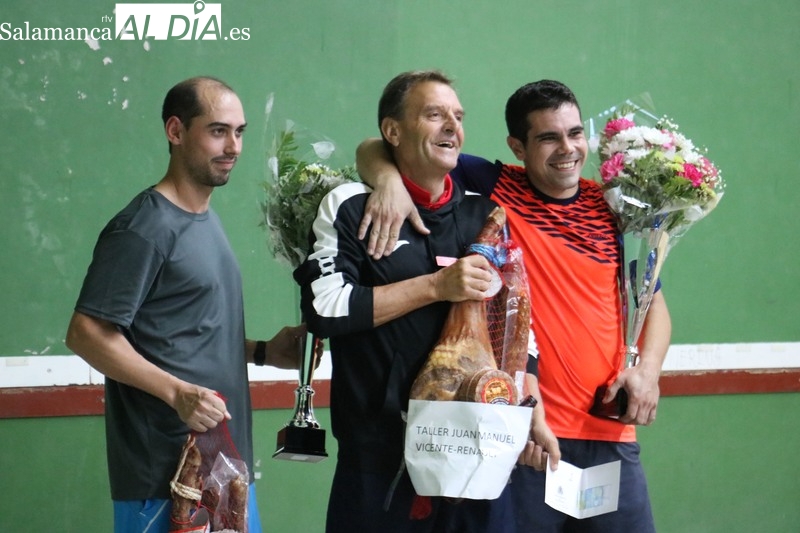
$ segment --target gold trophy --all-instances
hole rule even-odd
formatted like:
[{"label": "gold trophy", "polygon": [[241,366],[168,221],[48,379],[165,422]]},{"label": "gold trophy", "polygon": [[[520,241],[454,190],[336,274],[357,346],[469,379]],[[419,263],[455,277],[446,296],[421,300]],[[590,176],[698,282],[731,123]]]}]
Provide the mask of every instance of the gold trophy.
[{"label": "gold trophy", "polygon": [[299,386],[295,392],[296,399],[294,415],[278,433],[277,438],[277,449],[272,458],[315,463],[325,459],[328,455],[325,450],[325,430],[321,428],[313,413],[312,400],[314,391],[311,385],[314,371],[318,364],[323,340],[310,333],[298,338],[298,350],[300,355],[299,378]]}]

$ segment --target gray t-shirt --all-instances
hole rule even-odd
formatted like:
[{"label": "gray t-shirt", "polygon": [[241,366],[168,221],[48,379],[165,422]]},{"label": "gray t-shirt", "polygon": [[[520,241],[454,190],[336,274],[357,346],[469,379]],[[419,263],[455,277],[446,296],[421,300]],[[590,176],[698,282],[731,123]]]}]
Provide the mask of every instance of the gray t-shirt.
[{"label": "gray t-shirt", "polygon": [[[227,424],[236,447],[252,474],[252,420],[244,342],[245,337],[241,277],[238,265],[217,215],[211,209],[199,215],[183,211],[151,188],[141,193],[108,223],[100,235],[75,310],[114,323],[142,356],[161,368],[183,380],[215,390],[225,398],[232,418]],[[105,390],[107,452],[112,499],[125,500],[169,497],[169,481],[175,473],[182,446],[189,431],[173,409],[154,396],[107,378]]]}]

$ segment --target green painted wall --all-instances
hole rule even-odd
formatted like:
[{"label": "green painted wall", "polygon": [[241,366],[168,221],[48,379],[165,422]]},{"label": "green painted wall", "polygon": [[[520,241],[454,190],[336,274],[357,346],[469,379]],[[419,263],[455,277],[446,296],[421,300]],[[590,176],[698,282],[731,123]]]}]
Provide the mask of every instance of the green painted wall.
[{"label": "green painted wall", "polygon": [[797,454],[800,432],[797,414],[800,404],[800,394],[764,394],[753,395],[662,398],[658,418],[654,426],[639,429],[639,439],[658,531],[662,533],[745,533],[749,532],[794,533],[800,531],[800,466]]},{"label": "green painted wall", "polygon": [[[115,4],[112,0],[7,0],[0,9],[0,115],[4,128],[0,150],[0,244],[0,356],[68,353],[63,343],[65,328],[99,229],[135,193],[161,178],[168,156],[158,115],[165,90],[180,79],[199,74],[218,75],[238,89],[250,124],[243,156],[230,184],[215,194],[212,204],[221,215],[243,269],[249,334],[260,338],[297,319],[297,295],[285,269],[268,256],[257,207],[269,139],[263,110],[268,94],[275,93],[275,115],[337,141],[346,160],[362,137],[376,134],[375,105],[383,84],[401,69],[439,67],[454,76],[466,111],[467,151],[510,161],[501,114],[506,97],[522,83],[546,77],[563,80],[575,90],[588,116],[628,97],[649,91],[659,112],[670,114],[697,143],[707,145],[729,184],[718,210],[692,230],[671,253],[663,274],[677,343],[797,342],[800,282],[796,269],[800,254],[795,211],[800,200],[797,126],[800,122],[800,4],[795,0],[680,0],[669,2],[630,0],[475,0],[456,3],[439,0],[222,0],[222,28],[250,28],[248,41],[100,41],[98,50],[81,41],[9,41],[15,27],[112,27]],[[664,398],[656,425],[640,432],[660,532],[799,531],[798,394]],[[0,476],[7,495],[0,500],[0,530],[109,531],[110,521],[101,418],[0,420]],[[289,415],[283,411],[256,412],[257,441],[263,450],[260,500],[268,531],[320,531],[333,462],[292,466],[269,460],[275,432]]]},{"label": "green painted wall", "polygon": [[158,180],[166,168],[167,152],[159,117],[164,92],[176,81],[200,73],[214,74],[230,82],[240,93],[250,125],[242,157],[230,184],[214,195],[213,204],[222,217],[243,268],[250,332],[261,336],[294,319],[297,295],[285,269],[274,263],[266,249],[257,207],[270,137],[265,133],[264,108],[268,93],[276,94],[274,118],[289,118],[309,130],[337,141],[348,163],[358,141],[377,132],[375,116],[379,91],[393,75],[405,69],[438,67],[455,76],[466,113],[466,151],[510,161],[502,116],[505,99],[522,83],[546,77],[563,80],[575,90],[588,117],[628,97],[649,91],[659,112],[670,114],[698,144],[705,144],[730,185],[723,201],[711,216],[697,225],[672,251],[663,274],[677,343],[798,341],[796,317],[800,311],[800,282],[795,272],[800,253],[794,206],[800,203],[800,189],[791,180],[800,170],[796,152],[800,78],[800,4],[795,0],[743,1],[739,0],[675,1],[476,0],[454,4],[440,0],[296,0],[222,0],[222,28],[249,28],[249,41],[153,41],[100,41],[97,51],[81,41],[19,41],[6,38],[27,21],[31,27],[112,27],[103,17],[113,16],[114,3],[108,0],[7,0],[0,11],[0,113],[5,129],[0,149],[0,168],[3,258],[0,273],[0,355],[65,354],[63,334],[99,229],[135,193]]}]

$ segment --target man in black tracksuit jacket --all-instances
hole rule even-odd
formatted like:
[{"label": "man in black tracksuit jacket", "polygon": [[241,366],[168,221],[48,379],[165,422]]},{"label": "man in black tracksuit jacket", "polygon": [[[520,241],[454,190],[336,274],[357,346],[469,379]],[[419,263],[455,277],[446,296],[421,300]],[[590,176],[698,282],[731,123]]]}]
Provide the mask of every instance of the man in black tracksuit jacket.
[{"label": "man in black tracksuit jacket", "polygon": [[370,188],[358,182],[338,187],[323,199],[313,229],[311,255],[293,274],[301,287],[303,315],[310,331],[329,340],[332,359],[331,402],[332,431],[338,443],[338,458],[328,508],[326,532],[424,532],[429,533],[502,531],[508,521],[505,491],[499,499],[451,501],[443,498],[423,499],[416,497],[407,473],[400,474],[404,444],[403,412],[407,410],[410,387],[441,334],[451,302],[469,299],[482,300],[490,282],[489,263],[481,255],[465,255],[466,248],[473,243],[495,205],[491,200],[466,193],[447,174],[454,167],[463,141],[462,108],[448,78],[436,71],[401,73],[386,86],[379,107],[379,122],[383,136],[430,233],[422,236],[407,223],[401,228],[393,254],[379,260],[369,256],[366,239],[357,238]]}]

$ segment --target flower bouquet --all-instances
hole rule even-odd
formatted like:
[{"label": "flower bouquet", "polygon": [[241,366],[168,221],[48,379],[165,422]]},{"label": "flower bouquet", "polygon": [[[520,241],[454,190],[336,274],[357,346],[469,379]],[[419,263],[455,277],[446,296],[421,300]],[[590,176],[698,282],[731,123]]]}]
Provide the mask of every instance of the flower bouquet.
[{"label": "flower bouquet", "polygon": [[267,198],[261,203],[262,225],[267,229],[269,237],[268,242],[274,257],[294,268],[302,263],[307,255],[309,233],[322,198],[333,188],[346,182],[359,181],[355,166],[346,166],[337,170],[321,162],[329,159],[335,150],[335,144],[326,140],[307,143],[315,159],[309,162],[298,156],[298,136],[292,121],[287,121],[285,129],[276,134],[267,163],[270,178],[262,183]]},{"label": "flower bouquet", "polygon": [[[321,161],[327,161],[335,151],[335,144],[327,139],[307,143],[304,136],[297,133],[293,122],[287,120],[284,128],[275,134],[267,160],[268,178],[262,183],[266,196],[260,204],[263,219],[261,225],[268,231],[268,245],[275,258],[293,268],[297,267],[306,259],[309,246],[309,234],[319,206],[324,196],[339,184],[358,180],[354,165],[335,170]],[[299,340],[298,351],[300,355],[299,378],[294,415],[278,433],[277,448],[273,458],[317,462],[328,456],[325,450],[325,433],[315,418],[311,401],[314,391],[311,385],[322,349],[323,339],[310,334]],[[272,108],[274,95],[270,95],[266,104],[267,124]],[[301,144],[311,149],[305,156],[298,155]]]},{"label": "flower bouquet", "polygon": [[[680,132],[678,125],[666,117],[658,118],[642,106],[630,101],[603,114],[608,117],[601,133],[595,134],[590,120],[590,148],[599,154],[599,172],[603,185],[605,199],[615,216],[622,239],[622,256],[620,276],[620,290],[626,348],[625,367],[633,367],[638,361],[637,343],[657,284],[659,273],[669,251],[691,226],[715,208],[724,191],[724,184],[720,171],[706,156],[706,150],[697,148],[694,143]],[[617,418],[627,411],[627,399],[623,389],[617,401],[604,406],[600,401],[605,394],[605,386],[597,391],[592,413]]]}]

